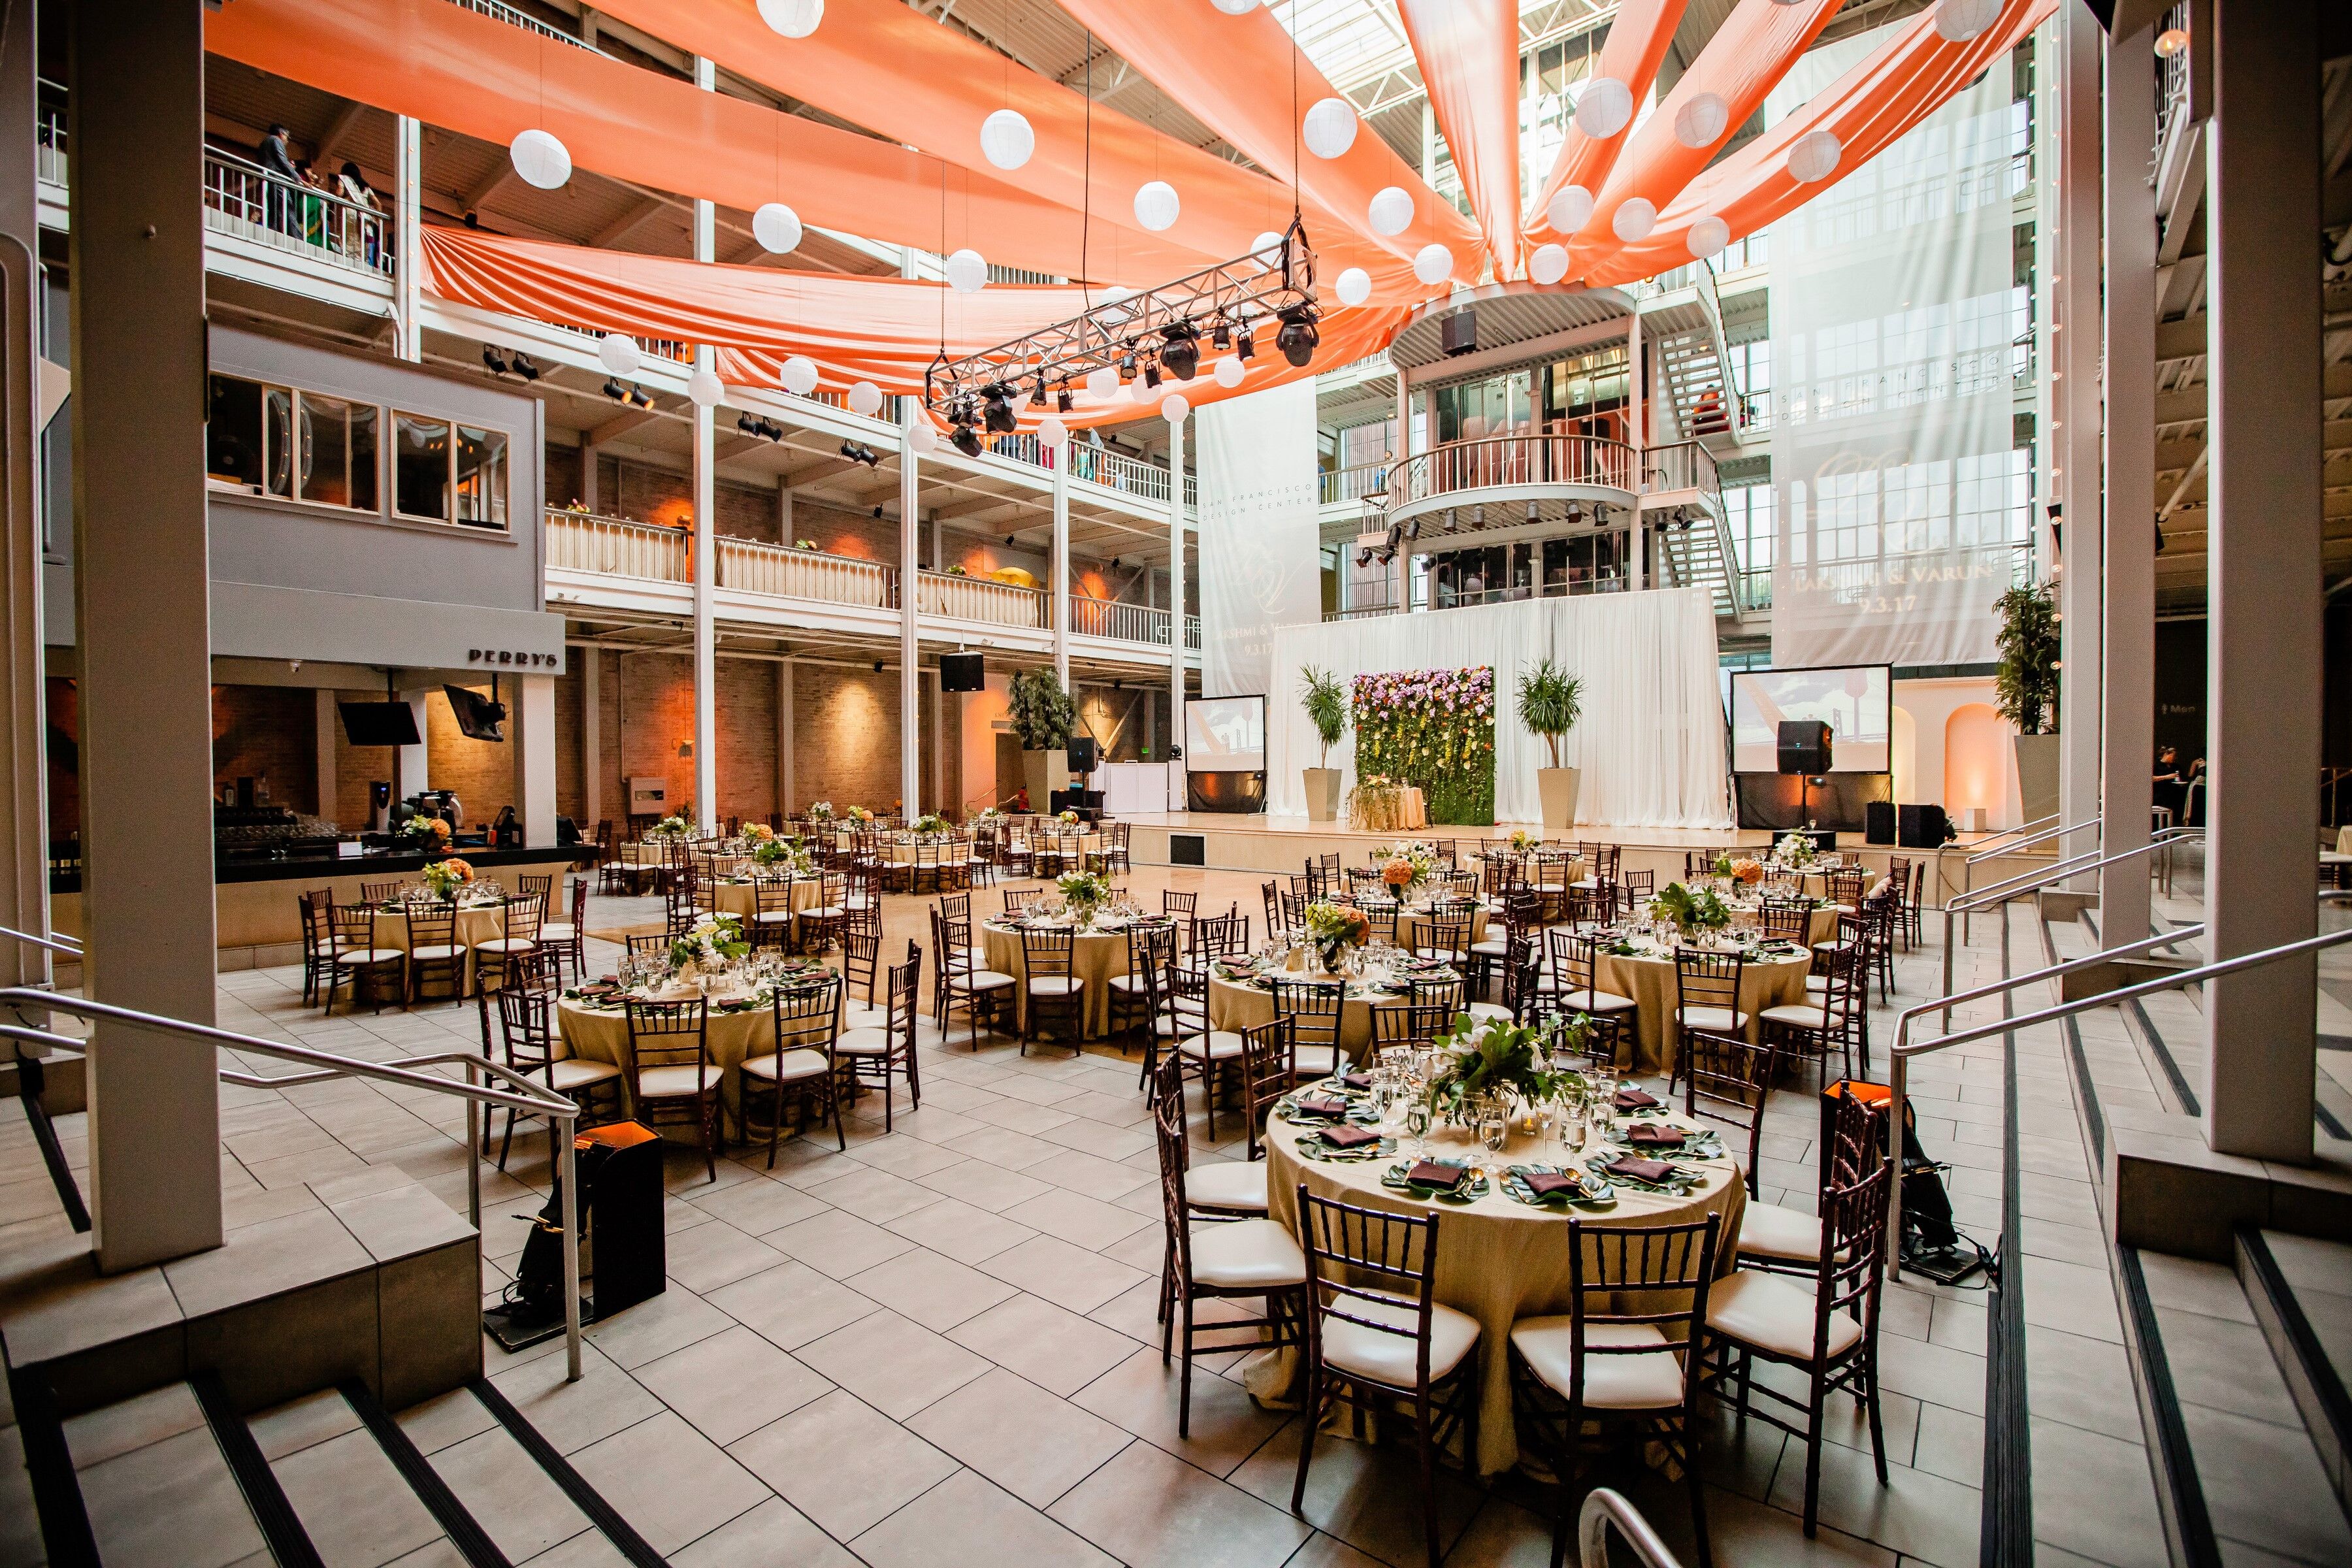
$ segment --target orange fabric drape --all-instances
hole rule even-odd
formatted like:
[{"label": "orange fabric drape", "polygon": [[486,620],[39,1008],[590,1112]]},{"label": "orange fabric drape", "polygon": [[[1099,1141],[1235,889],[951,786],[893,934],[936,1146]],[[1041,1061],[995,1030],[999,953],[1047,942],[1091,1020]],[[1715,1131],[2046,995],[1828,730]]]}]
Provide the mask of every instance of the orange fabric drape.
[{"label": "orange fabric drape", "polygon": [[2051,15],[2056,0],[2009,0],[1998,22],[1973,39],[1953,44],[1936,35],[1932,12],[1920,14],[1832,85],[1696,181],[1662,212],[1657,228],[1644,240],[1620,248],[1589,274],[1588,283],[1599,287],[1636,280],[1686,263],[1690,225],[1709,213],[1726,219],[1734,238],[1750,234],[1818,196],[1827,186],[1798,184],[1785,170],[1788,150],[1798,138],[1819,128],[1836,134],[1843,147],[1837,177],[1844,177],[1928,117]]},{"label": "orange fabric drape", "polygon": [[[539,126],[562,139],[579,168],[748,210],[771,200],[788,201],[806,222],[924,249],[949,250],[970,245],[998,264],[1067,276],[1080,253],[1082,216],[1073,208],[892,143],[767,109],[618,62],[437,0],[239,0],[206,16],[207,49],[281,77],[505,146],[522,130]],[[1148,288],[1227,258],[1097,212],[1089,248],[1098,279]]]},{"label": "orange fabric drape", "polygon": [[[1647,95],[1679,26],[1686,0],[1623,0],[1609,28],[1593,76],[1625,81],[1637,105]],[[1531,247],[1552,242],[1565,243],[1570,237],[1555,232],[1545,215],[1553,195],[1573,184],[1596,194],[1630,139],[1631,127],[1602,142],[1588,136],[1571,121],[1546,182],[1528,206],[1527,244]]]},{"label": "orange fabric drape", "polygon": [[1520,79],[1517,0],[1400,0],[1399,10],[1439,125],[1444,134],[1499,279],[1517,276],[1521,251],[1518,118]]},{"label": "orange fabric drape", "polygon": [[1457,281],[1475,282],[1485,242],[1475,226],[1426,185],[1369,126],[1360,130],[1349,152],[1338,160],[1319,160],[1298,146],[1293,103],[1300,119],[1316,100],[1337,94],[1318,69],[1296,47],[1279,20],[1262,5],[1235,17],[1223,14],[1207,0],[1060,0],[1063,9],[1095,30],[1104,43],[1251,159],[1286,184],[1295,170],[1302,192],[1367,235],[1370,198],[1384,186],[1399,186],[1415,197],[1415,221],[1398,237],[1375,240],[1399,257],[1411,258],[1430,242],[1445,244],[1454,254]]}]

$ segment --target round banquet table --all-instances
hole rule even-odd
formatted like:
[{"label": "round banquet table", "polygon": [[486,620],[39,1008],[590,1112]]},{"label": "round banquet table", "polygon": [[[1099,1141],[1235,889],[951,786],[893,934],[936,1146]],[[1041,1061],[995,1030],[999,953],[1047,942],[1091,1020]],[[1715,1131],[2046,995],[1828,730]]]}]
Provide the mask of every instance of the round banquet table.
[{"label": "round banquet table", "polygon": [[[500,939],[504,934],[505,905],[495,903],[457,909],[453,940],[465,950],[461,964],[459,995],[469,995],[473,992],[476,963],[475,950],[480,942]],[[412,942],[405,909],[377,906],[373,912],[372,944],[378,949],[396,949],[406,952]]]},{"label": "round banquet table", "polygon": [[[1072,947],[1072,973],[1083,981],[1081,1037],[1093,1040],[1108,1034],[1110,1011],[1110,978],[1129,973],[1129,925],[1077,932]],[[1021,929],[990,920],[980,926],[987,968],[1015,979],[1015,1024],[1025,1025],[1028,1005],[1025,955]]]},{"label": "round banquet table", "polygon": [[[1603,1209],[1529,1206],[1508,1196],[1501,1188],[1499,1170],[1516,1163],[1567,1163],[1562,1145],[1516,1133],[1499,1155],[1489,1155],[1466,1129],[1432,1128],[1428,1141],[1432,1155],[1492,1165],[1497,1173],[1488,1194],[1466,1203],[1427,1201],[1381,1185],[1381,1173],[1406,1155],[1350,1163],[1301,1160],[1294,1146],[1304,1129],[1276,1113],[1267,1126],[1269,1217],[1297,1234],[1297,1188],[1302,1182],[1317,1196],[1400,1214],[1440,1213],[1433,1297],[1479,1321],[1479,1472],[1486,1475],[1512,1468],[1518,1458],[1507,1364],[1510,1326],[1519,1318],[1570,1312],[1571,1297],[1566,1226],[1571,1215],[1591,1226],[1660,1226],[1699,1222],[1709,1212],[1723,1216],[1717,1242],[1718,1277],[1732,1268],[1745,1202],[1744,1183],[1735,1160],[1677,1159],[1705,1171],[1703,1178],[1686,1195],[1641,1192],[1620,1183],[1613,1206]],[[1262,1355],[1244,1374],[1247,1390],[1263,1403],[1289,1404],[1299,1364],[1296,1350]],[[1648,1120],[1703,1125],[1654,1112]]]},{"label": "round banquet table", "polygon": [[[1251,984],[1225,980],[1212,970],[1209,981],[1208,1017],[1212,1030],[1238,1031],[1274,1021],[1274,994]],[[1372,1051],[1372,1012],[1375,1007],[1405,1006],[1409,997],[1372,992],[1352,983],[1341,1007],[1339,1048],[1352,1061],[1362,1062]],[[1302,972],[1281,977],[1304,982],[1320,977]],[[1441,970],[1427,978],[1438,978],[1452,972]]]},{"label": "round banquet table", "polygon": [[[713,883],[708,890],[713,912],[735,914],[747,933],[752,931],[758,909],[758,887],[752,882],[722,882]],[[822,884],[814,878],[794,879],[791,889],[790,906],[795,914],[820,905]]]},{"label": "round banquet table", "polygon": [[[706,1025],[706,1047],[715,1068],[721,1073],[723,1099],[730,1109],[738,1106],[739,1068],[747,1056],[761,1055],[774,1049],[777,1039],[773,1009],[764,1005],[738,1012],[708,1011]],[[610,1062],[625,1068],[620,1089],[629,1115],[636,1111],[625,1075],[628,1065],[629,1028],[625,1007],[593,1007],[571,999],[558,999],[557,1031],[574,1056]]]},{"label": "round banquet table", "polygon": [[[1679,1059],[1679,1027],[1675,1020],[1676,969],[1673,956],[1620,956],[1602,952],[1596,962],[1596,981],[1600,988],[1636,1001],[1634,1069],[1643,1073],[1668,1073]],[[1810,952],[1787,958],[1748,960],[1741,974],[1738,1006],[1749,1017],[1745,1037],[1753,1044],[1760,1039],[1760,1013],[1768,1007],[1805,1001],[1804,980],[1812,964]]]}]

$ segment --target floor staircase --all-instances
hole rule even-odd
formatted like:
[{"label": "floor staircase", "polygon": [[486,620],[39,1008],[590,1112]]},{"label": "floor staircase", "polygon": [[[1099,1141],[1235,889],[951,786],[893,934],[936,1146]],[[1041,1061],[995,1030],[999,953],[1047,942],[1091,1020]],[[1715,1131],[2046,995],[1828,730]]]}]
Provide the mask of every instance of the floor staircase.
[{"label": "floor staircase", "polygon": [[1692,505],[1682,509],[1685,515],[1681,521],[1653,520],[1660,586],[1696,586],[1709,590],[1717,616],[1744,620],[1748,607],[1733,574],[1738,569],[1736,557],[1727,557],[1728,531],[1718,510],[1711,506]]},{"label": "floor staircase", "polygon": [[1677,431],[1685,438],[1697,440],[1719,459],[1741,454],[1745,409],[1740,390],[1731,371],[1719,297],[1712,268],[1702,260],[1691,268],[1694,298],[1688,304],[1644,313],[1644,329],[1654,335],[1659,365]]}]

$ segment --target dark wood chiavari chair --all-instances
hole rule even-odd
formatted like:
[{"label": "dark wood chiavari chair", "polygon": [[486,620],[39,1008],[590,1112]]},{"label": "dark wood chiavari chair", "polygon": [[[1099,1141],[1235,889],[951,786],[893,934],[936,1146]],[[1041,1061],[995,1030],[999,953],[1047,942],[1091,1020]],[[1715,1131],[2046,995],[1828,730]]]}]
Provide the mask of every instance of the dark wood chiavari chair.
[{"label": "dark wood chiavari chair", "polygon": [[804,1132],[813,1103],[820,1123],[829,1117],[835,1126],[837,1149],[845,1150],[845,1134],[840,1113],[841,1066],[836,1047],[840,1028],[840,976],[829,973],[811,983],[776,989],[771,996],[776,1049],[747,1058],[740,1065],[738,1130],[747,1142],[751,1137],[751,1110],[763,1094],[768,1101],[768,1168],[773,1169],[788,1095],[799,1107],[800,1130]]},{"label": "dark wood chiavari chair", "polygon": [[[622,1111],[622,1068],[616,1064],[575,1056],[553,1023],[556,1002],[552,987],[517,983],[502,987],[496,995],[504,1064],[511,1070],[537,1079],[581,1106],[583,1124],[593,1124],[601,1106],[609,1105],[608,1120],[617,1120]],[[520,1112],[509,1107],[497,1163],[500,1171],[506,1168],[515,1125]],[[537,961],[518,960],[517,981],[525,968],[543,973],[552,956]],[[488,1152],[489,1123],[484,1118],[482,1148]],[[488,993],[478,1004],[488,1012]]]},{"label": "dark wood chiavari chair", "polygon": [[1085,980],[1074,972],[1075,931],[1065,929],[1027,929],[1021,933],[1024,970],[1021,1013],[1021,1052],[1024,1057],[1031,1043],[1042,1040],[1040,1030],[1049,1021],[1064,1032],[1056,1042],[1075,1051],[1082,1051]]},{"label": "dark wood chiavari chair", "polygon": [[1338,982],[1294,981],[1277,976],[1272,984],[1273,1015],[1289,1025],[1294,1079],[1302,1082],[1323,1079],[1341,1070],[1346,1059],[1341,1042],[1345,984]]},{"label": "dark wood chiavari chair", "polygon": [[886,1134],[892,1129],[894,1075],[904,1073],[914,1107],[920,1109],[919,1065],[916,1046],[916,1029],[921,972],[921,948],[910,939],[908,943],[906,963],[887,969],[887,1019],[882,1028],[863,1027],[840,1033],[835,1049],[843,1063],[844,1087],[879,1086],[884,1097]]},{"label": "dark wood chiavari chair", "polygon": [[709,1053],[706,999],[658,1003],[631,996],[625,1002],[629,1044],[626,1071],[635,1119],[651,1128],[672,1124],[691,1126],[705,1157],[708,1178],[714,1182],[723,1074]]},{"label": "dark wood chiavari chair", "polygon": [[510,963],[519,959],[534,955],[541,951],[541,932],[545,912],[544,904],[537,895],[509,896],[500,907],[499,936],[475,944],[475,983],[478,985],[503,984]]},{"label": "dark wood chiavari chair", "polygon": [[331,1016],[335,991],[347,983],[352,986],[352,1004],[355,1008],[364,992],[370,996],[373,1012],[382,1012],[383,985],[390,984],[404,995],[407,955],[397,948],[378,948],[374,944],[376,910],[370,903],[348,907],[331,907],[330,913],[334,933],[326,959],[323,984],[324,1016]]},{"label": "dark wood chiavari chair", "polygon": [[[1126,932],[1126,972],[1108,977],[1108,1030],[1114,1037],[1137,1031],[1149,1048],[1150,1019],[1158,1013],[1160,999],[1166,990],[1165,972],[1177,957],[1179,929],[1176,925],[1159,926],[1130,926]],[[1190,915],[1190,895],[1180,895],[1188,900],[1183,914]]]},{"label": "dark wood chiavari chair", "polygon": [[982,1026],[984,1022],[992,1034],[998,1031],[1002,1008],[1010,1003],[1017,984],[1014,976],[988,968],[982,949],[975,947],[968,911],[956,915],[940,907],[929,910],[934,943],[934,1021],[944,1037],[956,1007],[965,1010],[971,1047],[977,1051]]},{"label": "dark wood chiavari chair", "polygon": [[454,1000],[464,993],[467,953],[457,936],[457,913],[455,905],[436,901],[410,903],[404,909],[408,958],[404,1004],[411,1005],[420,999],[426,984],[436,982],[446,986],[446,996]]}]

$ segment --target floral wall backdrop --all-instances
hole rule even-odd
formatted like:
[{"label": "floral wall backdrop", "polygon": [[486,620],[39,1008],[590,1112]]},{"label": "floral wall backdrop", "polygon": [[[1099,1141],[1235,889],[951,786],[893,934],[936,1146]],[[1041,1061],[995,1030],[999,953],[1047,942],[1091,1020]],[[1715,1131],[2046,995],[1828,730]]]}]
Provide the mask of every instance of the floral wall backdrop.
[{"label": "floral wall backdrop", "polygon": [[1356,732],[1355,760],[1360,786],[1381,776],[1422,788],[1432,823],[1484,826],[1494,822],[1496,691],[1492,667],[1461,668],[1357,675],[1352,685],[1352,719]]}]

